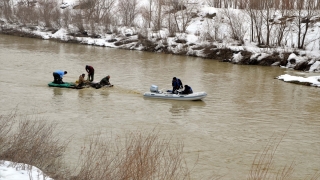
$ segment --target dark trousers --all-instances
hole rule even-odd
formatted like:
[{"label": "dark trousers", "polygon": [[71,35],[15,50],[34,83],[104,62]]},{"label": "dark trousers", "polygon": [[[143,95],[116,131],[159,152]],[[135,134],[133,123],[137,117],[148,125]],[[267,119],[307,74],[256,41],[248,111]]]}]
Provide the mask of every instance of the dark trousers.
[{"label": "dark trousers", "polygon": [[53,75],[54,79],[53,83],[60,84],[64,83],[63,82],[62,79],[59,74],[54,72]]},{"label": "dark trousers", "polygon": [[173,87],[172,93],[175,94],[179,93],[177,92],[179,89],[179,87]]},{"label": "dark trousers", "polygon": [[91,83],[94,79],[94,72],[90,73],[88,75],[88,79]]}]

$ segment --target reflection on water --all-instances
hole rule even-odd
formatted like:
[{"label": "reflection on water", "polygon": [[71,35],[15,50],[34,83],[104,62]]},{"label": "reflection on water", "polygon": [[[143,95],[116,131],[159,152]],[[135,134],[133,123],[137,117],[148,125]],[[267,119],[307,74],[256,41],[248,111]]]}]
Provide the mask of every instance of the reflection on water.
[{"label": "reflection on water", "polygon": [[[125,131],[140,130],[152,130],[156,127],[162,128],[159,135],[171,135],[176,138],[182,139],[185,146],[187,161],[199,158],[198,165],[193,171],[196,177],[206,177],[214,172],[226,179],[245,179],[254,158],[255,153],[262,149],[272,134],[286,131],[290,127],[283,142],[277,152],[277,163],[274,167],[283,167],[289,160],[294,159],[297,165],[292,179],[304,179],[320,170],[320,141],[320,120],[318,116],[320,107],[320,93],[319,89],[282,82],[273,78],[285,73],[283,69],[275,67],[243,66],[191,57],[178,56],[86,46],[73,44],[64,44],[48,41],[0,35],[0,69],[0,108],[1,112],[9,112],[18,105],[21,114],[29,112],[31,107],[46,117],[46,121],[58,122],[62,132],[60,136],[64,138],[75,137],[70,144],[70,151],[67,156],[70,165],[76,165],[75,157],[79,152],[80,146],[87,135],[102,129],[106,132],[114,132],[121,133]],[[73,82],[78,79],[79,75],[85,72],[84,68],[87,63],[95,67],[95,79],[101,79],[107,75],[111,75],[114,87],[97,89],[92,88],[78,89],[55,88],[46,86],[52,80],[52,72],[57,69],[65,69],[69,73],[63,78],[67,82]],[[143,93],[149,90],[151,84],[156,84],[161,89],[171,89],[171,80],[173,76],[181,78],[183,83],[191,85],[194,91],[205,91],[209,95],[202,101],[180,101],[144,98]]]},{"label": "reflection on water", "polygon": [[53,91],[53,99],[55,96],[59,96],[63,95],[63,93],[64,89],[62,88],[57,88],[53,87],[51,88]]},{"label": "reflection on water", "polygon": [[173,101],[171,104],[171,108],[169,110],[172,114],[174,116],[182,116],[187,114],[185,113],[188,113],[190,109],[200,109],[206,105],[207,104],[203,101],[198,101],[186,102],[188,103],[177,101]]},{"label": "reflection on water", "polygon": [[107,98],[109,96],[110,92],[108,90],[102,91],[104,90],[100,91],[99,92],[102,98]]},{"label": "reflection on water", "polygon": [[168,109],[172,116],[182,116],[187,114],[190,110],[191,109],[193,110],[198,109],[202,110],[201,109],[206,106],[206,105],[205,101],[199,100],[201,101],[181,101],[177,100],[159,99],[154,98],[156,99],[151,98],[143,97],[145,101],[146,101],[151,104],[152,104],[156,107],[160,105],[159,104],[164,107],[171,107]]}]

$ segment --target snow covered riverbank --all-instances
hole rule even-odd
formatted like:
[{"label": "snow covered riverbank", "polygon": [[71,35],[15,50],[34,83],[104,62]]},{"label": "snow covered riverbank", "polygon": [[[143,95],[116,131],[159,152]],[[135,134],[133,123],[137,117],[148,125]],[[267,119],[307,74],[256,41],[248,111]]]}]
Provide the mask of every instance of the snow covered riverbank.
[{"label": "snow covered riverbank", "polygon": [[41,170],[36,167],[29,165],[21,163],[17,163],[8,161],[1,161],[0,159],[0,180],[53,180],[53,179],[45,175]]},{"label": "snow covered riverbank", "polygon": [[[90,22],[90,18],[86,23],[88,8],[93,11],[98,10],[103,5],[97,4],[90,8],[84,1],[70,0],[59,1],[47,11],[57,8],[58,13],[50,12],[48,19],[41,18],[37,21],[32,21],[27,23],[22,20],[10,21],[5,15],[0,16],[0,33],[20,36],[40,38],[46,40],[55,40],[65,42],[79,43],[88,45],[163,53],[200,57],[243,65],[277,66],[307,72],[320,73],[320,42],[319,17],[315,14],[310,15],[310,25],[305,22],[297,25],[294,19],[284,19],[279,10],[272,11],[268,20],[273,22],[272,27],[268,27],[267,20],[263,19],[261,30],[262,35],[253,39],[253,34],[247,29],[251,28],[250,14],[245,10],[230,8],[225,9],[212,7],[208,1],[183,1],[177,7],[174,3],[161,5],[162,11],[157,13],[162,14],[161,28],[156,29],[156,21],[148,20],[144,12],[155,17],[152,10],[160,6],[154,2],[146,0],[134,4],[136,13],[132,23],[127,25],[122,15],[126,13],[119,11],[120,5],[114,0],[107,1],[113,3],[108,16],[103,17],[114,18],[112,22]],[[11,0],[14,8],[18,9],[24,5],[18,4],[16,0]],[[300,35],[304,35],[303,48],[296,47],[301,43]],[[32,10],[36,13],[36,8],[46,8],[36,4]],[[282,32],[283,38],[279,39],[280,27],[284,28]],[[83,16],[81,22],[75,20],[80,14]],[[256,38],[261,38],[262,43],[258,44]],[[102,17],[100,12],[96,17]],[[270,36],[267,32],[271,33],[275,36]],[[54,18],[49,17],[59,15]]]},{"label": "snow covered riverbank", "polygon": [[294,83],[304,85],[318,87],[320,87],[320,76],[300,77],[302,76],[294,76],[287,74],[283,74],[285,75],[282,75],[278,77],[277,78],[277,79],[282,80],[286,82]]}]

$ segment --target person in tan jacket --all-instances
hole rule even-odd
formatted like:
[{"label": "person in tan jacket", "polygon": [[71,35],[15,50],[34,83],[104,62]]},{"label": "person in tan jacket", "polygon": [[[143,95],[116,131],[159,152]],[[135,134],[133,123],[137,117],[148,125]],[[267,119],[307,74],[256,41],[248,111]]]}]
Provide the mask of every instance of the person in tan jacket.
[{"label": "person in tan jacket", "polygon": [[86,81],[84,78],[85,78],[85,74],[83,74],[79,76],[78,85],[77,87],[83,87],[81,86],[85,85]]}]

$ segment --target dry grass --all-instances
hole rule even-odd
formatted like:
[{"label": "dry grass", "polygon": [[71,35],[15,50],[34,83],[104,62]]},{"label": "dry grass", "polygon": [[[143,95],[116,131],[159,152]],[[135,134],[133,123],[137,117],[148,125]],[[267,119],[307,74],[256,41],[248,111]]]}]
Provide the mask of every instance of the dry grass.
[{"label": "dry grass", "polygon": [[[290,165],[285,165],[283,168],[277,169],[274,167],[274,163],[275,155],[277,150],[288,130],[287,131],[283,133],[280,137],[273,134],[262,151],[256,155],[252,164],[251,167],[249,175],[247,179],[250,180],[266,180],[270,179],[281,180],[289,180],[293,179],[292,176],[294,172],[295,163],[293,160]],[[320,176],[320,172],[316,172],[310,179],[315,180],[319,179]]]},{"label": "dry grass", "polygon": [[[99,132],[88,139],[82,149],[79,159],[78,167],[70,171],[68,167],[65,167],[63,161],[68,141],[63,141],[55,134],[56,124],[49,123],[42,119],[30,118],[25,117],[20,120],[16,120],[18,115],[14,112],[6,116],[0,116],[0,160],[8,160],[14,162],[10,166],[21,168],[18,163],[24,163],[35,166],[44,171],[44,173],[57,180],[94,180],[98,179],[145,180],[172,180],[191,179],[192,171],[187,165],[184,156],[184,144],[180,141],[173,142],[171,138],[161,138],[158,132],[154,130],[151,132],[134,132],[126,133],[125,137],[107,137]],[[294,160],[291,164],[275,170],[274,163],[276,151],[285,136],[286,131],[280,138],[274,135],[272,136],[263,150],[255,156],[247,180],[262,180],[271,179],[282,180],[291,179],[294,172]],[[318,172],[309,179],[314,180],[319,179],[320,173]],[[213,175],[211,179],[222,179],[222,177],[215,177]],[[31,166],[23,166],[23,168],[31,168]]]},{"label": "dry grass", "polygon": [[4,115],[0,115],[0,153],[4,151],[5,147],[4,145],[8,138],[10,130],[11,132],[12,127],[15,122],[15,113],[11,113],[11,114],[6,116]]},{"label": "dry grass", "polygon": [[46,122],[45,120],[38,120],[34,118],[25,117],[20,120],[16,120],[18,116],[14,112],[10,115],[6,116],[0,116],[0,160],[6,160],[14,162],[10,166],[21,168],[18,163],[25,163],[39,168],[46,174],[55,179],[70,179],[81,180],[104,179],[134,179],[141,180],[146,179],[150,180],[155,179],[163,180],[190,179],[191,170],[188,168],[183,156],[183,144],[180,142],[174,142],[169,138],[167,139],[159,138],[158,133],[135,132],[129,133],[123,138],[118,137],[114,139],[105,137],[100,133],[90,137],[83,148],[79,160],[79,166],[72,171],[63,165],[63,160],[68,142],[60,140],[55,133],[56,124]]},{"label": "dry grass", "polygon": [[92,137],[88,141],[87,145],[83,148],[79,166],[79,174],[72,178],[78,180],[101,179],[119,179],[123,180],[134,179],[141,180],[145,179],[152,180],[152,179],[165,180],[190,179],[190,172],[182,155],[183,153],[183,144],[179,142],[173,144],[170,139],[160,139],[157,133],[136,132],[134,133],[128,133],[124,139],[117,138],[113,140],[103,137],[100,133]]},{"label": "dry grass", "polygon": [[[274,169],[274,157],[277,149],[283,138],[285,134],[283,134],[280,139],[281,140],[277,140],[277,137],[274,135],[271,137],[262,152],[261,152],[256,155],[252,164],[248,180],[257,180],[270,179],[274,179],[273,174],[272,172],[271,174],[271,170]],[[293,161],[290,166],[286,166],[281,170],[278,171],[277,178],[275,179],[290,179],[291,176],[293,172],[294,165]]]},{"label": "dry grass", "polygon": [[30,118],[24,117],[20,120],[16,120],[17,116],[15,112],[8,116],[0,116],[0,133],[1,137],[0,146],[0,159],[20,163],[24,163],[38,167],[49,175],[54,178],[61,178],[66,175],[62,173],[66,171],[66,168],[62,167],[63,154],[64,154],[68,142],[60,140],[54,132],[56,128],[56,124],[49,123],[43,120],[38,120],[34,118]]}]

